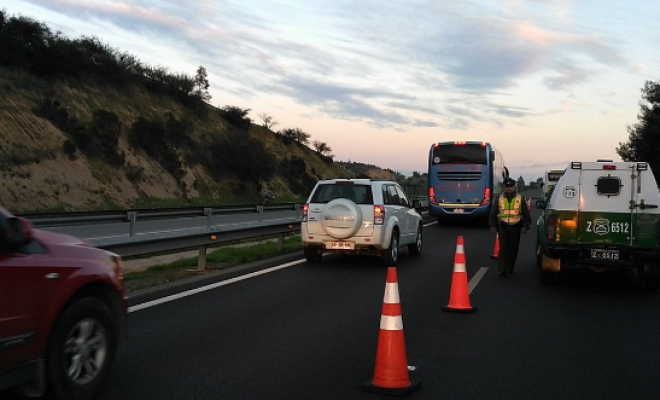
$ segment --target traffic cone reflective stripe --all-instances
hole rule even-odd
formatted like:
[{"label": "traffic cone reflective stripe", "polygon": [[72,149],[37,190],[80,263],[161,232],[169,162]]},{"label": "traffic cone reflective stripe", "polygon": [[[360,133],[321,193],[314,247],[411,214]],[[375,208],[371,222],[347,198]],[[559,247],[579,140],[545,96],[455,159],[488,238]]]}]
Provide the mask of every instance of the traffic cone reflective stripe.
[{"label": "traffic cone reflective stripe", "polygon": [[466,261],[464,251],[463,237],[459,236],[457,240],[457,244],[454,264],[454,268],[451,285],[450,294],[450,300],[448,305],[443,307],[444,311],[464,312],[467,313],[476,311],[476,307],[472,307],[470,302],[466,266]]},{"label": "traffic cone reflective stripe", "polygon": [[368,382],[361,384],[361,389],[375,392],[398,395],[406,395],[421,386],[421,381],[417,380],[411,381],[408,369],[403,330],[403,324],[396,272],[395,267],[389,267],[387,273],[387,277],[384,297],[380,322],[380,328],[374,373],[373,379]]},{"label": "traffic cone reflective stripe", "polygon": [[491,258],[496,259],[497,259],[499,254],[500,248],[499,240],[499,236],[497,233],[496,236],[494,251],[492,256],[491,254]]}]

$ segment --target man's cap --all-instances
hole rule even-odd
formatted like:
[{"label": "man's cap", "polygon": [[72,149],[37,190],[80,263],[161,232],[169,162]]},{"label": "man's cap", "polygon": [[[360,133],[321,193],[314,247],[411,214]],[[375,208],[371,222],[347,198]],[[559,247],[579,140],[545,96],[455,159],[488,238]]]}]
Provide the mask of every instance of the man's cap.
[{"label": "man's cap", "polygon": [[514,187],[516,184],[515,180],[511,178],[507,178],[503,181],[503,185],[506,187]]}]

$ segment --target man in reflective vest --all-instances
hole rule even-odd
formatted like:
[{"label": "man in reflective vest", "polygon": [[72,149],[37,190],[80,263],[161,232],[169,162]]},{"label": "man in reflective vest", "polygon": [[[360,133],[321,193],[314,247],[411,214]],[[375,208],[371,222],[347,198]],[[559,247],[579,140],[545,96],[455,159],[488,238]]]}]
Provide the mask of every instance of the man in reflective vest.
[{"label": "man in reflective vest", "polygon": [[493,200],[491,211],[489,218],[489,224],[492,232],[497,232],[500,246],[498,256],[498,275],[503,276],[507,273],[513,273],[519,247],[521,232],[527,233],[531,224],[531,216],[525,198],[516,192],[516,183],[514,179],[510,178],[506,178],[503,183],[504,185],[504,193],[497,198]]}]

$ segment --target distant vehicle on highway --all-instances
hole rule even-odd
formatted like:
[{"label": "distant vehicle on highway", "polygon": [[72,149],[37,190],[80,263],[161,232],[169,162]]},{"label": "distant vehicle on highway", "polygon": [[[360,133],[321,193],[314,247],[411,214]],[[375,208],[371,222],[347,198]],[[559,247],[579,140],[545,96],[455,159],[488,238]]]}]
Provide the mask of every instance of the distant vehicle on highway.
[{"label": "distant vehicle on highway", "polygon": [[318,181],[303,208],[303,219],[301,225],[301,235],[306,259],[310,262],[319,262],[324,253],[363,254],[380,256],[385,266],[395,266],[398,261],[399,247],[406,245],[410,254],[417,255],[422,251],[422,218],[417,209],[422,208],[419,200],[410,201],[401,186],[396,182],[385,180],[355,179],[335,179]]},{"label": "distant vehicle on highway", "polygon": [[125,333],[127,309],[127,297],[124,290],[121,258],[115,254],[95,248],[72,236],[33,229],[28,220],[16,217],[0,206],[0,398],[3,391],[13,391],[33,398],[46,394],[61,400],[87,400],[99,394],[109,380],[117,348]]},{"label": "distant vehicle on highway", "polygon": [[487,220],[491,207],[491,199],[501,195],[503,188],[502,183],[505,178],[510,177],[502,155],[491,143],[474,141],[447,141],[433,144],[430,149],[428,161],[428,194],[429,202],[428,207],[429,215],[436,217],[439,223],[445,220],[480,219]]},{"label": "distant vehicle on highway", "polygon": [[555,186],[563,174],[565,170],[555,169],[557,170],[551,170],[545,172],[543,180],[543,199],[547,201],[549,198]]}]

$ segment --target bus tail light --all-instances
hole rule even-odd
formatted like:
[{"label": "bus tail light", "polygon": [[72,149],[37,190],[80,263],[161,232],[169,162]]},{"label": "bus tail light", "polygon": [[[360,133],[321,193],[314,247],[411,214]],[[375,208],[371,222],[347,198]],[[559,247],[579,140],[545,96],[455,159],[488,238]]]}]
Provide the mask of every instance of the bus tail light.
[{"label": "bus tail light", "polygon": [[307,222],[308,220],[309,203],[305,203],[303,206],[302,211],[303,215],[302,216],[302,222]]},{"label": "bus tail light", "polygon": [[374,205],[373,209],[374,217],[374,225],[382,225],[384,224],[385,216],[385,210],[384,206],[378,205]]},{"label": "bus tail light", "polygon": [[480,205],[483,206],[490,204],[491,200],[491,190],[490,188],[486,188],[484,191],[484,197]]},{"label": "bus tail light", "polygon": [[429,204],[439,205],[437,199],[436,201],[434,189],[433,187],[429,187],[428,193],[429,199]]}]

